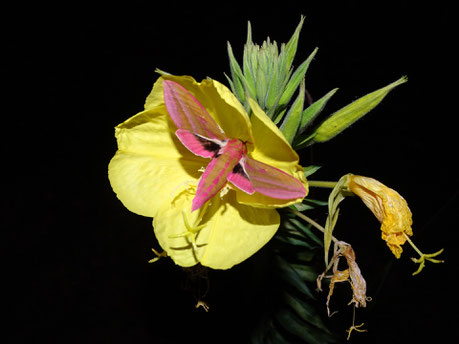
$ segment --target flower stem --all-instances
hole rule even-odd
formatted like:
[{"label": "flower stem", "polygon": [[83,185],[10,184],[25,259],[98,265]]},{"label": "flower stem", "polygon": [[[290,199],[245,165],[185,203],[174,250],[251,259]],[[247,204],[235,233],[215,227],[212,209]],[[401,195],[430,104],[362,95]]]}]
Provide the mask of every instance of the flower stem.
[{"label": "flower stem", "polygon": [[321,181],[314,181],[308,180],[308,185],[311,187],[331,188],[333,188],[336,186],[337,182]]},{"label": "flower stem", "polygon": [[[323,233],[325,233],[325,228],[319,224],[309,217],[294,209],[290,208],[289,209],[290,211],[305,221],[309,223],[317,229],[321,231]],[[336,243],[340,241],[339,240],[333,236],[331,238],[335,244]]]}]

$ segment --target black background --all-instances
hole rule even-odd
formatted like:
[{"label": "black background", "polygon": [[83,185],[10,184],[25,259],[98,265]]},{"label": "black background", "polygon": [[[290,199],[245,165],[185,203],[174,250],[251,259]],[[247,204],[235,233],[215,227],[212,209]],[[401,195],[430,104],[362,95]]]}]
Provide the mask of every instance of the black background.
[{"label": "black background", "polygon": [[[248,19],[252,24],[254,41],[260,43],[268,36],[281,43],[289,40],[303,13],[306,17],[295,62],[297,66],[318,46],[319,51],[308,70],[307,89],[315,100],[336,86],[341,88],[325,108],[325,116],[363,95],[407,75],[410,81],[391,92],[375,110],[335,139],[302,152],[302,163],[324,165],[314,178],[333,181],[350,172],[376,178],[401,193],[407,200],[414,215],[414,240],[425,253],[444,248],[445,265],[428,265],[419,276],[410,276],[416,267],[409,259],[415,253],[407,245],[401,259],[396,261],[380,238],[379,224],[358,200],[345,201],[335,235],[353,245],[368,286],[368,295],[373,298],[367,309],[358,311],[356,324],[364,321],[369,332],[352,336],[351,343],[397,343],[454,340],[457,302],[455,279],[456,270],[457,161],[454,50],[456,43],[452,10],[439,1],[422,3],[405,1],[376,3],[363,1],[250,3],[212,2],[206,5],[169,1],[159,3],[152,1],[101,5],[74,3],[5,9],[1,30],[3,50],[0,69],[4,95],[2,142],[3,172],[2,223],[4,261],[5,308],[8,326],[4,334],[7,343],[178,343],[195,341],[244,343],[247,331],[256,319],[254,284],[262,293],[263,285],[253,281],[254,260],[249,260],[228,271],[211,271],[210,313],[195,309],[192,297],[180,287],[185,275],[167,259],[152,265],[146,262],[153,257],[150,247],[157,247],[150,220],[128,212],[112,192],[107,177],[107,165],[116,150],[113,127],[139,111],[157,76],[153,70],[160,68],[174,74],[192,75],[198,80],[208,76],[226,83],[223,73],[229,71],[225,42],[230,41],[240,61]],[[348,306],[327,322],[343,339],[352,317]],[[326,213],[316,219],[324,223]]]}]

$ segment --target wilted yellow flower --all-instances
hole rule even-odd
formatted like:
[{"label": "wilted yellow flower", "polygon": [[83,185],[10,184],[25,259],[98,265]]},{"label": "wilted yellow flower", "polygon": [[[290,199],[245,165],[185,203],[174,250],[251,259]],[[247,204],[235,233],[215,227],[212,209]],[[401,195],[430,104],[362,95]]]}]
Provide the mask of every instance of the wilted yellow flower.
[{"label": "wilted yellow flower", "polygon": [[411,228],[412,222],[412,215],[406,201],[399,193],[376,180],[372,178],[355,175],[350,175],[348,187],[355,194],[360,197],[365,204],[373,213],[381,223],[382,238],[387,244],[395,256],[399,259],[403,250],[401,246],[406,242],[406,235],[410,237],[413,233]]},{"label": "wilted yellow flower", "polygon": [[199,83],[187,76],[163,75],[158,79],[146,101],[144,110],[116,127],[118,150],[109,165],[109,177],[112,187],[123,204],[131,211],[143,216],[152,217],[155,234],[163,250],[179,265],[186,267],[198,264],[217,269],[226,269],[245,260],[270,240],[279,227],[280,219],[275,208],[297,203],[303,199],[275,199],[258,193],[248,194],[228,184],[205,205],[192,213],[192,203],[203,168],[208,164],[209,160],[196,155],[186,148],[175,134],[177,128],[170,116],[165,105],[163,86],[163,80],[171,80],[181,85],[197,99],[228,137],[238,139],[246,143],[248,156],[292,175],[302,183],[307,194],[307,184],[298,156],[274,124],[255,102],[250,102],[252,113],[251,118],[228,88],[214,80],[208,79]]},{"label": "wilted yellow flower", "polygon": [[[331,316],[329,305],[330,299],[333,293],[335,283],[349,281],[353,292],[353,297],[350,303],[354,303],[355,307],[366,307],[366,303],[368,299],[366,296],[366,282],[356,261],[355,253],[351,246],[347,243],[342,241],[336,241],[334,248],[334,254],[325,272],[318,277],[317,282],[318,289],[321,290],[321,282],[324,277],[328,277],[331,278],[329,286],[329,292],[326,303],[327,307],[328,315]],[[342,270],[338,270],[338,265],[341,257],[345,257],[348,269]],[[327,271],[332,267],[333,275],[329,276],[326,275]]]}]

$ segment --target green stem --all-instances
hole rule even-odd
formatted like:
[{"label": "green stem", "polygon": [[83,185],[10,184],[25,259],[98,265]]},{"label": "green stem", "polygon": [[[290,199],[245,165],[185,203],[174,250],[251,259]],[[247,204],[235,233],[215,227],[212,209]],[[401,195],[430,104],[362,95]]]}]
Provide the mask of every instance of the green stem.
[{"label": "green stem", "polygon": [[[317,229],[321,231],[323,233],[325,233],[325,228],[319,224],[309,217],[305,215],[294,209],[290,208],[289,209],[290,211],[305,221],[309,223]],[[339,242],[339,240],[333,236],[331,238],[335,243]]]},{"label": "green stem", "polygon": [[319,181],[314,181],[308,180],[308,185],[311,187],[331,188],[333,188],[336,186],[337,182]]}]

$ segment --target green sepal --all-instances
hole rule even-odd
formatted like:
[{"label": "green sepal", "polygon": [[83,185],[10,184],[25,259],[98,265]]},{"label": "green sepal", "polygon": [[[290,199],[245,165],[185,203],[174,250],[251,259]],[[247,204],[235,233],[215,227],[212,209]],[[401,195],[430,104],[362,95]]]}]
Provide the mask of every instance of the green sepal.
[{"label": "green sepal", "polygon": [[335,88],[319,99],[306,108],[303,112],[301,122],[299,129],[300,133],[304,131],[309,125],[311,125],[314,120],[321,112],[327,103],[330,98],[335,94],[338,89],[339,88]]},{"label": "green sepal", "polygon": [[292,74],[293,70],[292,65],[297,49],[300,32],[304,22],[304,16],[301,16],[300,22],[287,44],[280,44],[280,53],[277,43],[267,38],[260,47],[252,42],[252,31],[250,22],[248,22],[247,40],[244,49],[242,68],[237,62],[235,58],[230,44],[228,42],[228,52],[230,63],[231,79],[227,76],[232,91],[241,102],[247,109],[247,96],[255,100],[270,118],[275,120],[278,124],[286,112],[286,108],[297,89],[306,72],[308,66],[315,52]]},{"label": "green sepal", "polygon": [[267,80],[265,72],[262,68],[258,68],[256,72],[256,96],[257,102],[260,106],[262,109],[266,109],[265,98],[267,93],[268,87]]},{"label": "green sepal", "polygon": [[288,104],[301,82],[304,78],[309,66],[311,62],[318,50],[316,47],[310,55],[295,71],[288,82],[280,98],[278,103],[278,107],[283,108]]},{"label": "green sepal", "polygon": [[310,133],[312,134],[302,134],[297,136],[294,141],[292,145],[293,149],[297,151],[310,145],[314,143],[314,138],[316,134],[314,133]]},{"label": "green sepal", "polygon": [[230,69],[232,78],[232,82],[231,84],[233,93],[234,93],[241,103],[245,103],[245,91],[247,82],[246,82],[243,74],[241,69],[234,56],[230,43],[227,43],[228,54],[230,62]]},{"label": "green sepal", "polygon": [[379,104],[386,95],[395,87],[406,82],[407,78],[405,76],[384,87],[366,95],[360,98],[336,112],[318,126],[318,127],[314,132],[314,136],[313,140],[316,142],[325,142],[331,139],[362,117]]},{"label": "green sepal", "polygon": [[305,93],[305,84],[303,79],[301,83],[299,93],[297,97],[287,113],[287,114],[282,124],[279,129],[283,134],[287,141],[291,144],[296,134],[301,122],[304,103]]},{"label": "green sepal", "polygon": [[[274,124],[278,125],[279,123],[282,119],[284,115],[287,110],[288,109],[283,109],[285,110],[280,111],[275,117],[273,121]],[[268,116],[270,116],[270,113],[267,113]],[[271,113],[272,115],[272,112]]]},{"label": "green sepal", "polygon": [[243,54],[243,70],[244,76],[246,80],[247,92],[251,98],[255,99],[256,95],[255,77],[257,68],[257,55],[256,57],[257,52],[255,47],[252,41],[252,33],[250,21],[248,23],[247,35],[247,39]]},{"label": "green sepal", "polygon": [[301,16],[300,21],[300,22],[295,30],[294,34],[292,36],[285,46],[285,63],[283,67],[285,74],[287,74],[290,69],[291,66],[294,58],[296,54],[297,48],[300,32],[302,28],[304,22],[305,16]]},{"label": "green sepal", "polygon": [[277,52],[273,54],[272,69],[270,73],[269,85],[268,88],[265,101],[265,108],[270,109],[274,107],[277,101],[279,92],[279,60]]}]

